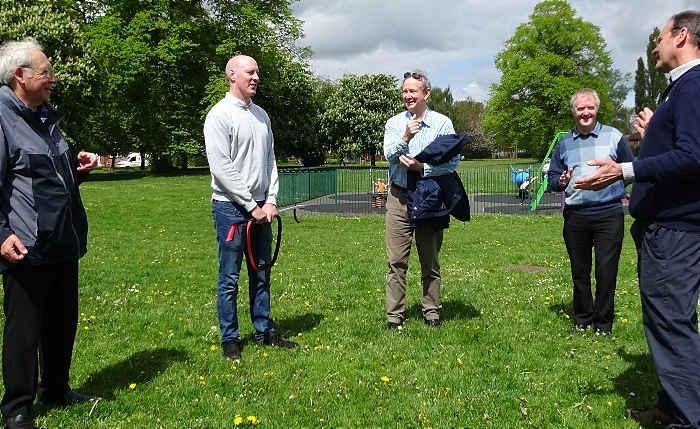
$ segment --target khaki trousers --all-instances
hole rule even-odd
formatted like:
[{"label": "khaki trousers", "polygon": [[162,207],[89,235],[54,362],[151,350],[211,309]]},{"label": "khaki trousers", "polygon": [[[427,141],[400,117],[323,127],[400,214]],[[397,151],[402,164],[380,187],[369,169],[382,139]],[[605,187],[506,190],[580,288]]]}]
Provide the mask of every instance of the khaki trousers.
[{"label": "khaki trousers", "polygon": [[386,207],[386,248],[388,260],[388,268],[386,292],[386,310],[388,322],[403,323],[406,306],[406,277],[413,236],[415,235],[416,248],[421,266],[421,278],[422,294],[421,301],[423,317],[427,320],[439,319],[440,301],[440,270],[438,255],[442,244],[444,229],[434,230],[428,222],[420,223],[414,228],[410,226],[406,205],[406,193],[391,185],[388,193]]}]

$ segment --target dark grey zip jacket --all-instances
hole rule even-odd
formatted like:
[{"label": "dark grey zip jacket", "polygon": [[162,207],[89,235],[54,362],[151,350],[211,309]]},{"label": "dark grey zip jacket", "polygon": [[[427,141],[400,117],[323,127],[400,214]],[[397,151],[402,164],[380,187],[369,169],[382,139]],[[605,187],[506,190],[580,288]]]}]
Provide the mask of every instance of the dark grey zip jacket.
[{"label": "dark grey zip jacket", "polygon": [[[78,159],[71,152],[65,139],[57,125],[64,115],[47,102],[42,105],[47,109],[48,118],[43,124],[36,112],[27,107],[7,85],[0,86],[0,244],[14,233],[29,251],[19,265],[35,265],[73,261],[82,257],[87,252],[87,216],[77,187],[87,173],[77,173]],[[0,272],[14,265],[0,255]]]}]

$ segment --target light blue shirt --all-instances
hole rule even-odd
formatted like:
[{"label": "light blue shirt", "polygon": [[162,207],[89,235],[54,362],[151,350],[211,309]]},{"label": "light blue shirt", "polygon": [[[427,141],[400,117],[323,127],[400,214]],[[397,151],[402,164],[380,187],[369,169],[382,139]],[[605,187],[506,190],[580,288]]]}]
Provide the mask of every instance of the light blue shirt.
[{"label": "light blue shirt", "polygon": [[[384,146],[384,154],[389,163],[389,181],[403,188],[407,188],[407,169],[399,163],[399,156],[404,153],[414,157],[419,153],[439,136],[455,133],[451,119],[441,114],[427,109],[421,122],[418,133],[412,138],[408,144],[401,139],[406,129],[406,125],[411,119],[412,115],[408,110],[389,119],[385,125]],[[435,166],[424,163],[423,177],[438,176],[450,174],[455,171],[460,158],[458,153],[454,158],[447,163]]]}]

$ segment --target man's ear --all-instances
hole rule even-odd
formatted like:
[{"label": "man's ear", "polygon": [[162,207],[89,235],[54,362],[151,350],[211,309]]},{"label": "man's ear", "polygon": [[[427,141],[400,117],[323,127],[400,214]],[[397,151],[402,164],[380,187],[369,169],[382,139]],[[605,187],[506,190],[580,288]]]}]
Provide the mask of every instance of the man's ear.
[{"label": "man's ear", "polygon": [[429,99],[431,91],[431,88],[428,88],[424,91],[426,95],[425,97],[426,101]]}]

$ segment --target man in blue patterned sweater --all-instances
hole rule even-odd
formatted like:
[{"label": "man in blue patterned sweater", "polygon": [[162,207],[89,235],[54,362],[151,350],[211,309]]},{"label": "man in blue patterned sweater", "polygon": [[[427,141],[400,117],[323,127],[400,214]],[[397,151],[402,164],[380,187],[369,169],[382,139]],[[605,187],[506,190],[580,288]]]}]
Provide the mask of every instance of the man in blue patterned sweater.
[{"label": "man in blue patterned sweater", "polygon": [[[602,192],[574,189],[572,180],[593,173],[596,168],[585,164],[590,160],[599,158],[622,162],[629,162],[634,159],[627,141],[619,130],[596,122],[600,101],[599,96],[594,90],[586,88],[578,91],[571,97],[571,109],[576,120],[576,127],[559,141],[552,156],[548,176],[550,189],[566,193],[563,234],[569,256],[574,289],[573,293],[574,325],[568,332],[572,333],[591,327],[600,335],[611,336],[614,313],[614,299],[618,266],[624,235],[624,216],[621,200],[626,197],[625,187],[621,179]],[[593,300],[591,274],[593,249],[595,249],[595,298]]]}]

